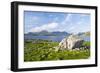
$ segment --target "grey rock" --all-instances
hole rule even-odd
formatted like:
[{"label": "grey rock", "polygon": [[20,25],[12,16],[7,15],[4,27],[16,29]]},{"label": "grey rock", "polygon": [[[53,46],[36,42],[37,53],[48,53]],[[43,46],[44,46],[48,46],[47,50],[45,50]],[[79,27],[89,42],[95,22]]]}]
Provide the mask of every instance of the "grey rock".
[{"label": "grey rock", "polygon": [[61,50],[65,49],[72,50],[70,49],[80,48],[82,45],[84,41],[85,40],[81,39],[78,35],[71,35],[67,38],[65,38],[59,43],[59,47]]},{"label": "grey rock", "polygon": [[65,37],[59,44],[59,49],[62,50],[66,48],[67,49],[68,48],[67,45],[67,39]]}]

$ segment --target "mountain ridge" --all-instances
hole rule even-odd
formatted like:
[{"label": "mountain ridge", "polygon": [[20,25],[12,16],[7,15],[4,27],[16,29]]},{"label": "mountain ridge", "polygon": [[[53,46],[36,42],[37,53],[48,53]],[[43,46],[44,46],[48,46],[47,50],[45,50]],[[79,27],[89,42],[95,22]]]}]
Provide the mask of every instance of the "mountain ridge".
[{"label": "mountain ridge", "polygon": [[30,32],[26,34],[23,35],[27,35],[40,36],[40,35],[43,36],[41,35],[46,36],[56,36],[60,35],[58,36],[63,35],[70,35],[70,33],[63,31],[64,32],[57,31],[51,32],[45,31],[42,31],[38,32]]}]

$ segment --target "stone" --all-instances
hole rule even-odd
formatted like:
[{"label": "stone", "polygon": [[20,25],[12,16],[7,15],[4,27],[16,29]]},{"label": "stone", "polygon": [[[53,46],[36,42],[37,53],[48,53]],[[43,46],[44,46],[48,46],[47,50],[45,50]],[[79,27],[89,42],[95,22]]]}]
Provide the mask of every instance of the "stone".
[{"label": "stone", "polygon": [[75,50],[80,50],[80,48],[75,48]]},{"label": "stone", "polygon": [[82,45],[84,41],[85,40],[81,39],[78,35],[71,35],[67,38],[64,38],[59,44],[59,48],[62,50],[66,49],[71,50],[71,49],[80,48]]},{"label": "stone", "polygon": [[67,45],[67,39],[65,37],[59,44],[59,49],[62,50],[66,48],[67,49],[68,48]]}]

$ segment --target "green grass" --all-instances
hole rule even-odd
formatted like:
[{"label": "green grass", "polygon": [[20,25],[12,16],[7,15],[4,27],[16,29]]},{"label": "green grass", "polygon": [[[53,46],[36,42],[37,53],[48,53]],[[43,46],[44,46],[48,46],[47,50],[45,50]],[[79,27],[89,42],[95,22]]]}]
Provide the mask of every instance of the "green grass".
[{"label": "green grass", "polygon": [[90,46],[90,42],[85,42],[84,41],[83,46]]},{"label": "green grass", "polygon": [[[53,47],[58,46],[59,42],[55,42],[43,40],[36,40],[38,41],[34,40],[32,40],[36,42],[34,43],[31,42],[33,41],[27,41],[29,42],[25,41],[24,48],[24,60],[25,62],[34,61],[42,61],[57,60],[67,60],[82,59],[86,59],[90,57],[90,50],[89,49],[81,50],[72,50],[74,51],[66,50],[61,50],[55,51],[55,48]],[[84,47],[85,45],[88,46],[86,45],[90,46],[89,42],[84,42],[83,45]]]}]

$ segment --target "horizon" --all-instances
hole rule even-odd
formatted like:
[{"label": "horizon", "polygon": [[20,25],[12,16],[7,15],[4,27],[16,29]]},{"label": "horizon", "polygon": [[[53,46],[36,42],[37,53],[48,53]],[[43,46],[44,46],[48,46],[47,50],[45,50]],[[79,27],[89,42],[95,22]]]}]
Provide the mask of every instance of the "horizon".
[{"label": "horizon", "polygon": [[24,33],[35,32],[40,32],[45,30],[49,32],[55,32],[57,31],[62,32],[75,33],[73,34],[77,33],[90,31],[90,14],[74,13],[69,13],[53,12],[40,12],[24,11],[24,24],[25,22],[24,26],[25,24],[24,29]]},{"label": "horizon", "polygon": [[[72,33],[64,31],[53,31],[51,32],[51,30],[50,33],[54,32],[64,32],[70,34],[76,34],[89,32],[91,31],[80,32],[76,33]],[[38,31],[40,32],[29,32],[23,34],[34,33],[38,33],[43,31]],[[47,32],[50,32],[48,31],[46,30],[42,30]]]}]

